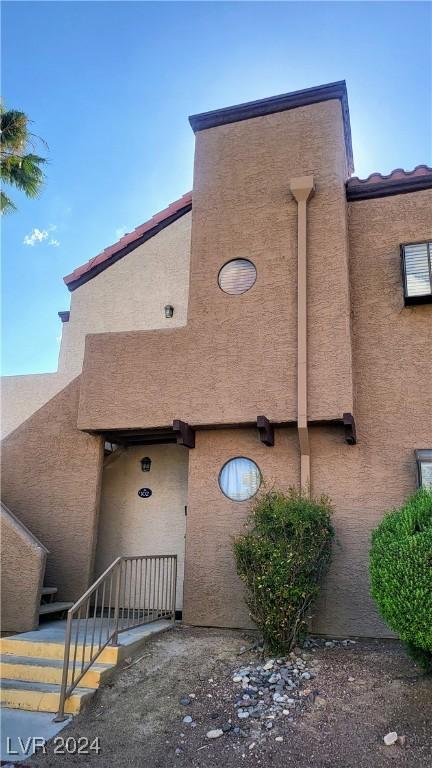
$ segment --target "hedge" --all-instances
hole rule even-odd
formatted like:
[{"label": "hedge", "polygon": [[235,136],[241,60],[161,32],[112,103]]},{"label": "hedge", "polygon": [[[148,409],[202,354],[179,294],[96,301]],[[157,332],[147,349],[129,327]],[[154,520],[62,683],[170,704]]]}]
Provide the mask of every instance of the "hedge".
[{"label": "hedge", "polygon": [[372,544],[370,555],[371,592],[383,619],[392,630],[397,633],[413,657],[428,671],[432,671],[432,490],[421,489],[406,502],[402,508],[387,513],[372,535]]}]

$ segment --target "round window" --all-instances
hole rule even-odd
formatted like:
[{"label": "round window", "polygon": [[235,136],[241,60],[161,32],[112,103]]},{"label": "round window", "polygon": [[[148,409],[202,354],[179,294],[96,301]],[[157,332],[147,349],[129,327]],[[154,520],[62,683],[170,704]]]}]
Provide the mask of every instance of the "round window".
[{"label": "round window", "polygon": [[250,459],[243,457],[238,457],[228,461],[222,468],[219,477],[219,485],[224,495],[230,499],[236,501],[243,501],[252,498],[257,492],[261,484],[261,474],[257,465]]},{"label": "round window", "polygon": [[218,282],[221,289],[226,293],[233,295],[239,295],[249,290],[254,285],[257,276],[256,269],[253,263],[246,259],[235,259],[225,264],[221,269],[219,273]]}]

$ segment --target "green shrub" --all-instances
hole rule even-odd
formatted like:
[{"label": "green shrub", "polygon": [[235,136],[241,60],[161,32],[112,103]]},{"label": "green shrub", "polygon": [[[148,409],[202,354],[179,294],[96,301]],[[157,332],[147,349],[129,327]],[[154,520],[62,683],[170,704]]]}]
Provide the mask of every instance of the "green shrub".
[{"label": "green shrub", "polygon": [[288,652],[305,633],[307,612],[319,591],[319,582],[330,560],[333,529],[330,520],[332,509],[330,502],[325,496],[318,499],[310,498],[303,492],[292,489],[286,494],[280,491],[265,491],[256,500],[246,524],[248,531],[234,540],[234,551],[238,574],[247,587],[247,602],[252,620],[262,632],[266,648],[271,652]]},{"label": "green shrub", "polygon": [[372,535],[372,547],[370,553],[370,570],[372,595],[384,620],[392,630],[398,634],[415,660],[428,671],[432,671],[432,490],[421,489],[409,499],[403,508],[387,513]]}]

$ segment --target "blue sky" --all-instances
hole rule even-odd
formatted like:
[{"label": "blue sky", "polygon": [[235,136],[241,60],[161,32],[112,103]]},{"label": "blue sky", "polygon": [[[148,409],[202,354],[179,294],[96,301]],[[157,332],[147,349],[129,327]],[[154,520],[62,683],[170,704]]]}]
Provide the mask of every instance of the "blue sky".
[{"label": "blue sky", "polygon": [[33,130],[49,143],[49,162],[46,187],[39,199],[30,201],[14,192],[19,211],[3,220],[2,234],[3,344],[3,373],[10,374],[56,370],[60,329],[57,311],[69,308],[70,295],[62,282],[63,276],[191,188],[194,142],[187,115],[341,79],[347,80],[356,173],[363,177],[376,170],[386,173],[399,166],[409,169],[431,159],[431,7],[427,3],[405,2],[200,3],[138,2],[14,2],[3,2],[3,98],[8,106],[24,110],[33,120]]}]

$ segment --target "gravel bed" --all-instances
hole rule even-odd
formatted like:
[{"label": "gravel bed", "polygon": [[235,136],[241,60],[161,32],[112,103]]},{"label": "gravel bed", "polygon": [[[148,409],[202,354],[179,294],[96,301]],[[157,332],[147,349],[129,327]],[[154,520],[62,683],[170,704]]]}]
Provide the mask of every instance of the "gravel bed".
[{"label": "gravel bed", "polygon": [[240,765],[310,768],[383,768],[394,765],[410,768],[430,768],[432,764],[432,679],[424,676],[406,656],[399,643],[392,641],[368,641],[343,638],[339,641],[312,639],[285,658],[264,658],[258,649],[250,649],[255,639],[251,633],[178,627],[153,639],[132,659],[128,659],[110,682],[101,688],[89,706],[61,733],[66,737],[100,739],[100,754],[78,755],[37,755],[28,763],[32,766],[73,766],[153,768],[236,768]]}]

